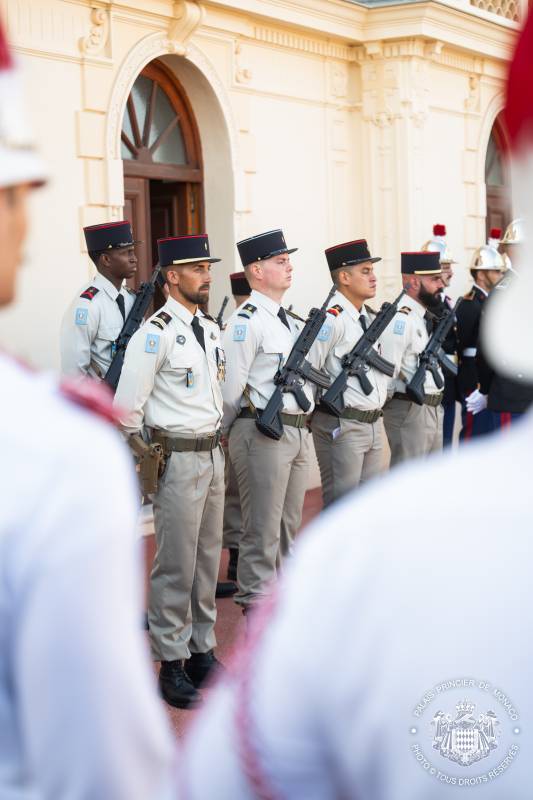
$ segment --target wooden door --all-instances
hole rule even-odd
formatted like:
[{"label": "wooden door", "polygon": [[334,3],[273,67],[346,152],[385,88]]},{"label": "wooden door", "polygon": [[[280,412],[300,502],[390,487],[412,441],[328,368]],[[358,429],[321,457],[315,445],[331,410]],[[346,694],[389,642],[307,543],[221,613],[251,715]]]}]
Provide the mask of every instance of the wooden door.
[{"label": "wooden door", "polygon": [[128,282],[133,288],[137,288],[142,282],[148,280],[154,263],[152,255],[151,238],[152,240],[149,199],[149,182],[141,178],[125,177],[125,195],[124,218],[130,220],[133,228],[134,238],[140,242],[135,246],[138,259],[138,269],[135,278]]}]

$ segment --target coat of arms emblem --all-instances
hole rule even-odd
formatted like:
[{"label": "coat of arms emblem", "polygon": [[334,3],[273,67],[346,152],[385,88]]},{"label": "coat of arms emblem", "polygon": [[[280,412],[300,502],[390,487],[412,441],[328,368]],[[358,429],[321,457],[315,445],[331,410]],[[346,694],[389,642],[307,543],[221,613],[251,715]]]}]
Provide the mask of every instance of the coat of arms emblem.
[{"label": "coat of arms emblem", "polygon": [[474,715],[476,705],[464,700],[456,705],[456,713],[455,718],[439,710],[434,716],[432,721],[435,731],[432,747],[439,751],[442,756],[462,766],[467,766],[488,756],[498,745],[496,734],[496,727],[499,723],[496,714],[490,710],[479,715],[477,720]]}]

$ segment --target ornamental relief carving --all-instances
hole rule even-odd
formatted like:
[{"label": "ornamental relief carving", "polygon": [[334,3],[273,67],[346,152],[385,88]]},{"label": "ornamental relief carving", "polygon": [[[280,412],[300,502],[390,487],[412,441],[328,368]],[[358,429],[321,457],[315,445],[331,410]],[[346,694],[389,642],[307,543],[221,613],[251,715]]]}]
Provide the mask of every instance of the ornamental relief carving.
[{"label": "ornamental relief carving", "polygon": [[110,16],[108,10],[101,8],[93,7],[91,10],[91,27],[88,35],[79,39],[79,48],[84,55],[110,55],[107,51],[107,46],[109,41],[110,27]]}]

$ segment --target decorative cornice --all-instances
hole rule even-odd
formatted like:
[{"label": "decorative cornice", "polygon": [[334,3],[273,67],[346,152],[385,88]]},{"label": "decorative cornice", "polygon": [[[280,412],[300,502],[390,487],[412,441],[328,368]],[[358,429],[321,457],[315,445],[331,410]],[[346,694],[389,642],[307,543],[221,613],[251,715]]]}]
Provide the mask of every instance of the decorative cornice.
[{"label": "decorative cornice", "polygon": [[315,38],[284,29],[264,26],[254,26],[253,37],[256,41],[279,47],[306,52],[315,55],[349,61],[354,60],[353,47],[323,39]]}]

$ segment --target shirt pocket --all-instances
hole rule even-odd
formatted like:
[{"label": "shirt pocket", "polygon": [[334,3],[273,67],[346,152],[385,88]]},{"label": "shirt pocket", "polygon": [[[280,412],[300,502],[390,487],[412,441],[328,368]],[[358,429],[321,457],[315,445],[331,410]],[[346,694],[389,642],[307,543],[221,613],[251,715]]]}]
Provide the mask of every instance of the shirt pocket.
[{"label": "shirt pocket", "polygon": [[113,356],[114,347],[113,346],[119,335],[122,327],[116,326],[99,326],[96,337],[96,342],[100,350],[104,352],[109,348]]},{"label": "shirt pocket", "polygon": [[192,393],[196,392],[199,388],[201,384],[204,370],[203,360],[193,349],[181,349],[175,350],[169,355],[165,369],[169,374],[173,383],[180,388]]}]

